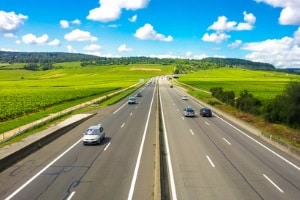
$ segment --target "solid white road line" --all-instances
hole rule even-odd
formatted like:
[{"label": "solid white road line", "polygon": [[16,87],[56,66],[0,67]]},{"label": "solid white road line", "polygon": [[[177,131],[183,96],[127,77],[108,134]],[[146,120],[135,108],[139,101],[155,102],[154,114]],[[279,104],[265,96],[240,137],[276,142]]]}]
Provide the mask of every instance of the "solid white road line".
[{"label": "solid white road line", "polygon": [[143,135],[137,159],[134,172],[132,179],[130,188],[127,200],[132,200],[133,194],[135,187],[137,177],[139,168],[144,145],[147,131],[150,117],[152,107],[154,99],[155,93],[155,88],[153,91],[153,94],[151,102],[148,113],[147,120],[145,126]]},{"label": "solid white road line", "polygon": [[79,143],[83,140],[81,139],[79,139],[79,140],[65,151],[57,157],[51,162],[35,175],[26,182],[21,186],[18,189],[5,199],[6,200],[10,200],[12,198],[22,190],[34,180],[41,174],[45,171],[52,165],[67,153]]},{"label": "solid white road line", "polygon": [[74,195],[75,195],[75,191],[73,191],[67,199],[67,200],[71,200]]},{"label": "solid white road line", "polygon": [[209,156],[206,156],[206,157],[210,163],[213,168],[215,168],[215,166]]},{"label": "solid white road line", "polygon": [[220,117],[216,115],[217,117],[230,126],[248,138],[259,145],[260,146],[267,150],[282,160],[295,168],[300,171],[300,167],[295,164],[282,156],[274,151],[272,150],[268,147],[256,140],[252,137],[247,134],[233,125],[228,122]]},{"label": "solid white road line", "polygon": [[223,138],[223,139],[228,145],[232,145],[231,144],[227,139]]},{"label": "solid white road line", "polygon": [[264,174],[263,175],[274,187],[282,193],[283,193],[283,190],[278,186],[268,177]]},{"label": "solid white road line", "polygon": [[160,100],[162,116],[162,121],[164,133],[165,144],[165,148],[167,159],[167,163],[169,175],[170,183],[171,190],[172,200],[177,200],[176,188],[175,185],[174,177],[172,165],[170,154],[169,145],[168,140],[166,127],[165,123],[165,119],[163,109],[164,111],[163,106],[161,98],[161,96],[160,95]]}]

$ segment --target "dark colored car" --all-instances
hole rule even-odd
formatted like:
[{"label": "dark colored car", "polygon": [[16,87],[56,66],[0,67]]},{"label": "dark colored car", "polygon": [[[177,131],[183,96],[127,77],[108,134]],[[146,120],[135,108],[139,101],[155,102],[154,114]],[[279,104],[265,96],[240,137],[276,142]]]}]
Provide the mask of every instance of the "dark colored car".
[{"label": "dark colored car", "polygon": [[205,108],[201,108],[200,111],[200,115],[203,117],[212,117],[212,113],[211,109],[204,107]]},{"label": "dark colored car", "polygon": [[136,95],[136,97],[142,97],[142,93],[140,92],[139,91]]},{"label": "dark colored car", "polygon": [[193,108],[191,107],[187,107],[185,108],[183,113],[185,117],[195,117],[195,112]]}]

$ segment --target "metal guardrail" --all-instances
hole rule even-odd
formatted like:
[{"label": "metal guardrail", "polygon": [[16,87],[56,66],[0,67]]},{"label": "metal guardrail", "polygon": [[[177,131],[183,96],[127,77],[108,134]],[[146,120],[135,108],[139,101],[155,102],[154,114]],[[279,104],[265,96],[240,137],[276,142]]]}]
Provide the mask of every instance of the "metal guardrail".
[{"label": "metal guardrail", "polygon": [[142,83],[139,82],[127,88],[122,89],[104,96],[100,97],[84,103],[74,106],[64,110],[57,113],[50,114],[50,115],[41,119],[37,120],[33,122],[19,127],[6,132],[0,134],[0,143],[3,143],[11,139],[12,138],[17,136],[25,132],[26,131],[50,121],[67,114],[74,111],[85,107],[93,104],[96,102],[103,100],[109,97],[111,97],[117,94],[125,91]]}]

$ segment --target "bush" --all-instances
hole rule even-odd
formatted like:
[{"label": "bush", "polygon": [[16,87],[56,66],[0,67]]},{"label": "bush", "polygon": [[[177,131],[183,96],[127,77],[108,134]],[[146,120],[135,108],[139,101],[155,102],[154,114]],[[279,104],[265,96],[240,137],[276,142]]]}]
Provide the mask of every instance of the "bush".
[{"label": "bush", "polygon": [[238,109],[252,114],[259,115],[260,112],[259,111],[261,104],[261,102],[246,90],[244,90],[240,93],[240,97],[236,100],[236,104],[235,105]]}]

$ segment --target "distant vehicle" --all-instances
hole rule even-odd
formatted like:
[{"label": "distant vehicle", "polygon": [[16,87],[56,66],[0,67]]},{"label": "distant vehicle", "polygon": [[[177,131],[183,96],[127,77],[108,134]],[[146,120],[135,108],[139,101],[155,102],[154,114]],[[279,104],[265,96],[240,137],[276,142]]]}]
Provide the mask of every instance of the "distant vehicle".
[{"label": "distant vehicle", "polygon": [[173,85],[170,85],[170,88],[173,88]]},{"label": "distant vehicle", "polygon": [[185,117],[195,117],[195,112],[193,108],[191,107],[187,107],[185,108],[183,113]]},{"label": "distant vehicle", "polygon": [[211,109],[210,109],[206,107],[202,108],[200,110],[200,115],[203,117],[212,117],[212,113]]},{"label": "distant vehicle", "polygon": [[188,100],[188,97],[185,95],[180,98],[183,100]]},{"label": "distant vehicle", "polygon": [[140,92],[139,91],[136,95],[136,97],[142,97],[142,93]]},{"label": "distant vehicle", "polygon": [[84,133],[83,135],[84,135],[82,139],[84,145],[91,144],[100,144],[105,138],[105,134],[103,126],[102,127],[100,123],[99,125],[90,126]]},{"label": "distant vehicle", "polygon": [[136,102],[136,98],[134,96],[130,96],[132,97],[129,97],[128,102],[128,104],[135,104]]}]

